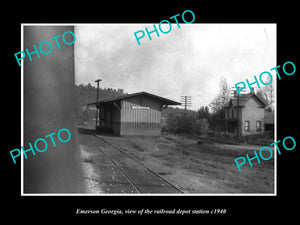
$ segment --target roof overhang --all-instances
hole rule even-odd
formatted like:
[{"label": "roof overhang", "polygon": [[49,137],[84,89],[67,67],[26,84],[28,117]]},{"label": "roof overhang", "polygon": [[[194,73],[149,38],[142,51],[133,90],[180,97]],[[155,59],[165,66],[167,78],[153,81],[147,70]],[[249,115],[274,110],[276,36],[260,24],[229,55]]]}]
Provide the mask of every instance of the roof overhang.
[{"label": "roof overhang", "polygon": [[147,96],[159,100],[157,101],[161,101],[162,105],[181,105],[181,103],[159,96],[145,92],[136,92],[138,93],[128,94],[126,95],[113,98],[104,100],[97,102],[95,102],[87,104],[88,106],[92,105],[96,105],[98,108],[100,104],[102,104],[111,103],[123,100],[134,97],[139,96]]}]

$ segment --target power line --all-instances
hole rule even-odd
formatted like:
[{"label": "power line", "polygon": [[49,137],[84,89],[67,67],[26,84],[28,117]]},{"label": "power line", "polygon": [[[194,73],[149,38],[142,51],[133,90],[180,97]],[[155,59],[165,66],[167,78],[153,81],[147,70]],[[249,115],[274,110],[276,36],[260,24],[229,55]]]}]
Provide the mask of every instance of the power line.
[{"label": "power line", "polygon": [[182,96],[180,97],[180,101],[183,105],[184,103],[184,108],[186,113],[187,107],[191,107],[192,105],[192,101],[191,103],[192,99],[191,101],[191,96]]}]

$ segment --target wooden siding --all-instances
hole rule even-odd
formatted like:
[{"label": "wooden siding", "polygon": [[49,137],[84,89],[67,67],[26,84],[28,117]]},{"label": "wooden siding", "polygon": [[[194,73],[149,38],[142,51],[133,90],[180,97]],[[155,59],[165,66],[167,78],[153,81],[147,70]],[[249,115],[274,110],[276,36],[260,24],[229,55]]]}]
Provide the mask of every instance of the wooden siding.
[{"label": "wooden siding", "polygon": [[130,135],[152,135],[161,135],[161,111],[162,103],[161,101],[150,96],[143,95],[139,95],[113,102],[107,103],[102,104],[102,116],[100,115],[101,120],[103,128],[113,131],[114,134],[123,136]]},{"label": "wooden siding", "polygon": [[131,98],[122,101],[121,120],[121,130],[120,135],[161,135],[161,102],[155,99],[142,95]]},{"label": "wooden siding", "polygon": [[[240,118],[239,116],[240,124],[240,134],[245,135],[264,133],[264,108],[259,100],[255,97],[250,97],[248,100],[243,102],[244,107],[240,107]],[[225,108],[225,117],[227,125],[227,131],[236,134],[237,132],[237,125],[238,127],[237,118],[237,108],[235,107],[231,104],[230,107]],[[261,131],[257,131],[256,126],[256,122],[258,121],[262,122],[261,123]],[[245,131],[245,126],[246,122],[244,121],[249,121],[249,131]]]},{"label": "wooden siding", "polygon": [[[264,108],[260,107],[260,105],[252,98],[250,98],[245,106],[245,108],[243,108],[241,115],[241,127],[242,135],[245,135],[263,133],[264,131]],[[245,131],[245,121],[249,121],[250,123],[250,127],[249,131]],[[261,122],[261,131],[257,131],[256,128],[256,122],[259,121]]]},{"label": "wooden siding", "polygon": [[[134,123],[135,122],[156,123],[160,123],[161,121],[161,112],[160,110],[161,106],[161,102],[155,100],[146,96],[138,96],[133,98],[127,99],[122,101],[122,105],[121,122],[130,122]],[[132,107],[138,107],[140,106],[149,107],[149,109],[135,109]]]}]

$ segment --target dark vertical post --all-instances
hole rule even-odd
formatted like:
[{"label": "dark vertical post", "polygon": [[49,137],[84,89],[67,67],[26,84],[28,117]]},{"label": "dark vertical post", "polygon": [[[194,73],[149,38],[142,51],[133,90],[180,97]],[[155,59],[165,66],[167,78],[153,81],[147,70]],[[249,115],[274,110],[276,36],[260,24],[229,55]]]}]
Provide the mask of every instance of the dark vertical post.
[{"label": "dark vertical post", "polygon": [[180,100],[183,105],[184,103],[184,110],[186,111],[184,111],[186,115],[187,107],[191,107],[191,96],[181,96],[181,100]]},{"label": "dark vertical post", "polygon": [[97,104],[99,100],[99,83],[101,80],[102,79],[98,79],[95,81],[97,84],[97,93],[96,108],[96,124],[95,129],[97,130],[98,121],[99,111],[99,105],[97,108]]},{"label": "dark vertical post", "polygon": [[[31,154],[28,159],[24,158],[24,193],[80,193],[84,192],[84,182],[81,165],[80,150],[76,142],[77,134],[75,115],[74,86],[75,86],[74,69],[74,45],[65,45],[61,38],[66,31],[70,31],[75,32],[73,26],[30,26],[24,25],[24,49],[33,49],[33,45],[35,45],[58,35],[61,36],[56,40],[60,43],[61,49],[56,46],[55,41],[51,42],[53,46],[53,51],[47,56],[41,55],[39,59],[35,52],[32,56],[32,62],[25,58],[24,66],[24,146],[27,150],[30,142],[33,144],[36,139],[43,138],[47,139],[48,146],[47,150],[41,153],[36,152],[35,156]],[[60,143],[58,139],[58,131],[63,128],[68,129],[71,134],[71,139],[66,143]],[[65,37],[69,43],[73,40],[72,36],[66,35]],[[50,138],[45,138],[49,134],[55,134]],[[57,143],[55,147],[53,143]]]},{"label": "dark vertical post", "polygon": [[241,122],[240,124],[239,108],[239,94],[237,94],[237,124],[238,122],[237,127],[237,139],[239,139],[240,133],[240,126]]}]

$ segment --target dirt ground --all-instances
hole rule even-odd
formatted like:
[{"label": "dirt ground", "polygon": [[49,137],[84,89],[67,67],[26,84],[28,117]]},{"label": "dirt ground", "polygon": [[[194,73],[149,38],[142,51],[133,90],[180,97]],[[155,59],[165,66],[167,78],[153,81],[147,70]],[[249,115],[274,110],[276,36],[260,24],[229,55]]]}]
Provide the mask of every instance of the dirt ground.
[{"label": "dirt ground", "polygon": [[[179,136],[171,135],[163,135],[159,137],[123,137],[101,136],[103,138],[119,147],[124,151],[139,160],[169,181],[179,187],[186,193],[254,193],[274,193],[274,162],[273,158],[267,161],[262,160],[259,165],[256,160],[252,160],[253,168],[247,163],[240,167],[243,171],[239,172],[235,163],[234,159],[243,156],[248,153],[249,157],[254,156],[253,151],[256,147],[234,146],[220,144],[208,143],[197,144],[197,140]],[[256,146],[257,151],[261,148]]]}]

